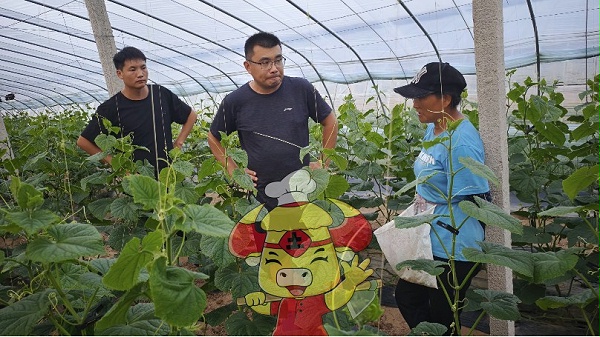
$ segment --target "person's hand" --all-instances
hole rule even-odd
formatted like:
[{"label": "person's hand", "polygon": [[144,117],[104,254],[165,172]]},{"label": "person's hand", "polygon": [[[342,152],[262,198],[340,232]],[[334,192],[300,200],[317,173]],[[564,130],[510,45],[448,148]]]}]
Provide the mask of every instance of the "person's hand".
[{"label": "person's hand", "polygon": [[173,146],[178,148],[181,149],[182,149],[184,142],[180,140],[176,140],[173,144]]},{"label": "person's hand", "polygon": [[309,168],[313,170],[322,168],[322,166],[321,161],[316,161],[318,162],[310,162],[309,164]]},{"label": "person's hand", "polygon": [[106,155],[102,160],[103,162],[109,166],[112,166],[112,156],[110,155]]},{"label": "person's hand", "polygon": [[328,159],[325,163],[321,160],[318,161],[309,163],[309,168],[314,170],[315,169],[322,169],[320,168],[328,169],[329,167],[329,161]]},{"label": "person's hand", "polygon": [[257,185],[257,183],[256,183],[258,179],[255,171],[253,171],[247,168],[244,169],[244,170],[246,174],[248,174],[253,182],[255,188]]},{"label": "person's hand", "polygon": [[419,213],[423,212],[432,207],[436,205],[430,202],[429,202],[417,193],[415,196],[413,203],[414,205],[414,215],[416,215]]}]

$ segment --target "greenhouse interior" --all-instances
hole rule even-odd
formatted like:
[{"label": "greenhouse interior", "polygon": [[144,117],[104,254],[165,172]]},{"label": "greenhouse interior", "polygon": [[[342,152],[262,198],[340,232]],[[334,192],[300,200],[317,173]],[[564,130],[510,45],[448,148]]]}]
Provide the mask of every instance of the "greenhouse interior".
[{"label": "greenhouse interior", "polygon": [[[8,0],[0,2],[0,305],[0,335],[599,335],[599,266],[599,3],[586,0],[262,0],[46,0]],[[125,55],[118,65],[117,58],[128,46],[144,54]],[[291,119],[277,109],[301,111],[302,117]],[[393,231],[398,237],[387,246]]]}]

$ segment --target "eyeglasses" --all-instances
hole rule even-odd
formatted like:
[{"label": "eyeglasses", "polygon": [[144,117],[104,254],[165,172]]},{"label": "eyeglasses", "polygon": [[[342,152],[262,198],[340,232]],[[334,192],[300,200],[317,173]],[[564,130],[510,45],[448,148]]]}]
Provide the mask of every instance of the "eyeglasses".
[{"label": "eyeglasses", "polygon": [[277,58],[273,60],[263,60],[259,62],[257,62],[247,59],[248,62],[259,65],[262,70],[266,70],[271,69],[272,66],[275,65],[275,67],[279,68],[283,66],[285,64],[286,58],[282,57],[281,58]]}]

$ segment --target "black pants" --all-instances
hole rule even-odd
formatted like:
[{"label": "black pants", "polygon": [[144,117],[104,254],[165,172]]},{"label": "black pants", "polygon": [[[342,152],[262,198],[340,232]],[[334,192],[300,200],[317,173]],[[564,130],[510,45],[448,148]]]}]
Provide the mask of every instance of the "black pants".
[{"label": "black pants", "polygon": [[[450,326],[454,319],[450,306],[438,280],[438,289],[431,288],[421,285],[405,281],[400,279],[396,287],[395,294],[396,302],[401,313],[410,328],[416,327],[419,323],[424,322],[438,323],[448,327],[447,335],[451,334]],[[475,263],[460,261],[455,261],[455,269],[459,284],[462,283]],[[455,295],[454,290],[449,286],[452,279],[450,271],[450,267],[446,265],[443,272],[440,277],[450,297],[454,299]],[[459,292],[459,296],[460,300],[464,299],[467,290],[470,285],[472,276],[463,288]],[[480,269],[479,265],[472,275],[475,276]],[[434,257],[435,260],[447,262],[445,259]],[[459,308],[465,305],[459,303]]]}]

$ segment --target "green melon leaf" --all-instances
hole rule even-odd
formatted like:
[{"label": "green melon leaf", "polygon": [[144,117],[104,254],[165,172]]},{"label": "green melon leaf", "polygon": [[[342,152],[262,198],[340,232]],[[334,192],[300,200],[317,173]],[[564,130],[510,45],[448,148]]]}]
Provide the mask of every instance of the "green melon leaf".
[{"label": "green melon leaf", "polygon": [[104,254],[105,252],[102,237],[95,227],[90,224],[71,223],[69,224],[59,224],[48,228],[48,236],[41,236],[30,242],[27,246],[26,255],[33,261],[45,263],[58,262],[85,257]]}]

